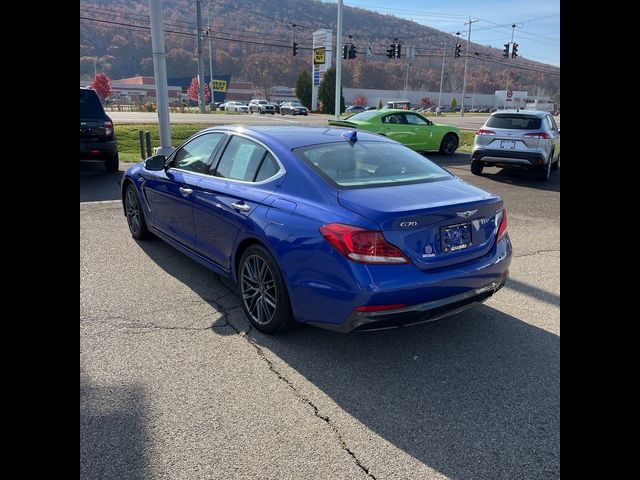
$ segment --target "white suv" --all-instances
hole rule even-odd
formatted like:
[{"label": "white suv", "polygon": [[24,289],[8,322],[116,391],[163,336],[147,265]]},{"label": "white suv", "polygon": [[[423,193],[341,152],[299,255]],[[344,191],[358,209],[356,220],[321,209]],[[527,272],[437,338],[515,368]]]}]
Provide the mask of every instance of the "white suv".
[{"label": "white suv", "polygon": [[249,112],[252,113],[256,112],[262,114],[270,113],[271,115],[275,114],[276,110],[275,106],[266,100],[262,99],[254,99],[249,102]]}]

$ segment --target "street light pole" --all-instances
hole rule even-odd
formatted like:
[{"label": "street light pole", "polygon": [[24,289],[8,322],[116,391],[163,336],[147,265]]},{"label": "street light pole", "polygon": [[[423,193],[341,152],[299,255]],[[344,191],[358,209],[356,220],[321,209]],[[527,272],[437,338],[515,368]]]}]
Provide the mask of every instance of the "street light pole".
[{"label": "street light pole", "polygon": [[343,4],[342,0],[338,0],[337,24],[336,43],[335,57],[336,59],[336,75],[334,113],[335,111],[335,119],[340,120],[341,100],[341,87],[342,65],[342,8]]},{"label": "street light pole", "polygon": [[202,0],[196,0],[197,26],[197,42],[198,64],[198,82],[199,80],[198,97],[199,109],[200,113],[205,113],[205,100],[204,77],[204,66],[202,42],[202,23],[201,6]]},{"label": "street light pole", "polygon": [[[207,16],[208,16],[208,20],[207,35],[208,39],[209,59],[209,64],[210,82],[212,83],[213,79],[212,60],[211,35],[211,8],[212,2],[210,1],[208,5]],[[213,85],[210,85],[211,102],[212,104],[214,100]]]},{"label": "street light pole", "polygon": [[443,84],[444,68],[445,64],[446,46],[446,39],[444,43],[443,41],[443,53],[442,66],[440,84],[440,88],[438,100],[438,107],[442,107],[441,103],[441,99]]}]

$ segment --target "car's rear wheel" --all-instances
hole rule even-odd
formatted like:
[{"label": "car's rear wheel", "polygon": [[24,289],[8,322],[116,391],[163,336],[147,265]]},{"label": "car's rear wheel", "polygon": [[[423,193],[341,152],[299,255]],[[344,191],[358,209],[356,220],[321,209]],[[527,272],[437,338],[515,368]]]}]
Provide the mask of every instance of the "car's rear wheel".
[{"label": "car's rear wheel", "polygon": [[133,237],[140,240],[150,236],[142,210],[139,198],[134,186],[130,184],[126,189],[124,202],[125,206],[125,213],[130,231]]},{"label": "car's rear wheel", "polygon": [[458,146],[458,136],[452,133],[447,133],[444,137],[441,143],[440,149],[440,153],[447,155],[451,155],[457,150]]},{"label": "car's rear wheel", "polygon": [[550,157],[547,163],[538,170],[538,179],[541,181],[548,181],[550,177],[550,174],[552,162],[552,157]]},{"label": "car's rear wheel", "polygon": [[109,158],[105,164],[105,168],[107,172],[117,172],[119,168],[119,154],[117,153],[110,158]]},{"label": "car's rear wheel", "polygon": [[477,161],[472,161],[471,164],[471,172],[475,175],[481,175],[484,167],[484,163]]},{"label": "car's rear wheel", "polygon": [[238,276],[238,285],[241,296],[241,302],[243,310],[253,326],[264,333],[275,333],[283,331],[291,327],[294,323],[288,294],[281,274],[277,264],[271,255],[262,245],[251,245],[243,254],[239,263]]}]

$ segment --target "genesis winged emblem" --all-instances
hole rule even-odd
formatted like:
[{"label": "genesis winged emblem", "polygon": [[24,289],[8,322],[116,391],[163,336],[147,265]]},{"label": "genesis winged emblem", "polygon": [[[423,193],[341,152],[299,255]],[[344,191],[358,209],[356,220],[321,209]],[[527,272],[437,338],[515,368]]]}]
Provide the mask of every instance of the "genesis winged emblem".
[{"label": "genesis winged emblem", "polygon": [[468,218],[474,214],[478,211],[476,208],[475,210],[471,210],[462,212],[456,212],[457,216],[461,217],[462,218]]}]

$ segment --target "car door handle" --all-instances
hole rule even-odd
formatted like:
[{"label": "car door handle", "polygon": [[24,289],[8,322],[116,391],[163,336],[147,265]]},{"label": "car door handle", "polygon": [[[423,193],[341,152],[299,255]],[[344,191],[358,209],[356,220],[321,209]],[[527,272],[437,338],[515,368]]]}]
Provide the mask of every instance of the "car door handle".
[{"label": "car door handle", "polygon": [[179,187],[180,192],[185,195],[190,195],[194,192],[193,191],[191,188],[185,187]]},{"label": "car door handle", "polygon": [[243,203],[232,203],[231,206],[235,209],[242,212],[248,212],[251,208],[250,206]]}]

